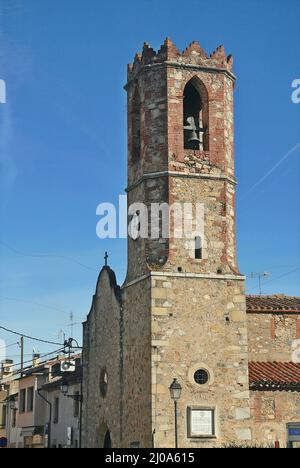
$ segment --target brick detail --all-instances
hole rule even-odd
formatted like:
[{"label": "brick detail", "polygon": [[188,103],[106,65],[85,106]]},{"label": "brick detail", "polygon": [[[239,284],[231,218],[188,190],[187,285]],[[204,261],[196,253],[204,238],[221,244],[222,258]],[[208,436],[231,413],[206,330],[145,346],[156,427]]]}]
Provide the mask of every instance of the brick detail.
[{"label": "brick detail", "polygon": [[270,320],[270,331],[271,339],[274,340],[276,339],[276,322],[274,317],[273,316]]},{"label": "brick detail", "polygon": [[300,318],[299,318],[297,319],[296,320],[296,339],[300,339]]}]

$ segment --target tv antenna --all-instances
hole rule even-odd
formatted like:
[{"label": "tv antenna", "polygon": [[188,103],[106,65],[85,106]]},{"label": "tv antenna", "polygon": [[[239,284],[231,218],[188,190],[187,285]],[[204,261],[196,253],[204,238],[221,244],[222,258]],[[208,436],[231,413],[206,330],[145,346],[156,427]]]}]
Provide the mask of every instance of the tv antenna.
[{"label": "tv antenna", "polygon": [[262,283],[263,279],[270,276],[270,273],[266,272],[260,273],[253,273],[252,271],[251,275],[251,279],[258,279],[259,285],[259,294],[262,295]]}]

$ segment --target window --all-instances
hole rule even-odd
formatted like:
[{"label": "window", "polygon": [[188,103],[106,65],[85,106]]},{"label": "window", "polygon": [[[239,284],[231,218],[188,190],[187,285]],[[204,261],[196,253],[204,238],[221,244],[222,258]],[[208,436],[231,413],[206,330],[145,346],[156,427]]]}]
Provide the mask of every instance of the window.
[{"label": "window", "polygon": [[211,438],[215,437],[215,410],[210,408],[202,408],[188,407],[188,437],[193,438]]},{"label": "window", "polygon": [[208,383],[209,379],[209,375],[207,371],[203,369],[200,369],[195,372],[194,377],[195,382],[200,385],[204,385]]},{"label": "window", "polygon": [[109,430],[108,430],[105,435],[104,444],[104,448],[110,449],[111,447],[112,449],[111,435]]},{"label": "window", "polygon": [[108,375],[106,369],[104,369],[106,368],[102,369],[100,376],[100,391],[103,398],[107,395],[108,381]]},{"label": "window", "polygon": [[202,259],[202,240],[200,236],[197,236],[195,239],[195,259]]},{"label": "window", "polygon": [[35,388],[31,387],[27,389],[27,412],[33,412],[34,400],[34,389]]},{"label": "window", "polygon": [[1,425],[2,428],[6,428],[7,416],[7,405],[0,405],[2,406],[2,410]]},{"label": "window", "polygon": [[22,389],[20,392],[20,402],[19,413],[25,413],[26,407],[26,389]]},{"label": "window", "polygon": [[59,420],[59,405],[60,401],[58,397],[57,396],[54,400],[54,405],[53,422],[54,424],[58,424]]},{"label": "window", "polygon": [[80,392],[78,391],[77,390],[74,394],[75,398],[74,403],[74,418],[78,418],[80,413]]},{"label": "window", "polygon": [[140,157],[141,143],[141,104],[140,97],[138,89],[136,89],[133,97],[132,104],[132,117],[131,121],[132,129],[132,159],[134,162],[138,161]]},{"label": "window", "polygon": [[203,83],[196,77],[189,81],[186,86],[184,92],[183,109],[184,131],[184,148],[187,149],[208,151],[208,93]]}]

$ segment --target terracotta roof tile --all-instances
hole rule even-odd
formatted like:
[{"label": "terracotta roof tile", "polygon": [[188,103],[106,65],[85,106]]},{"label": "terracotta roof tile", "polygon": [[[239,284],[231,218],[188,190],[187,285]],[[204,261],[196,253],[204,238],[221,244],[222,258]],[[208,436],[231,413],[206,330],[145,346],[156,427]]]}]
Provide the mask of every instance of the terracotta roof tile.
[{"label": "terracotta roof tile", "polygon": [[249,374],[250,388],[251,390],[272,391],[300,391],[300,364],[289,362],[249,362]]},{"label": "terracotta roof tile", "polygon": [[294,297],[282,295],[273,295],[271,296],[246,296],[247,313],[300,313],[300,297]]}]

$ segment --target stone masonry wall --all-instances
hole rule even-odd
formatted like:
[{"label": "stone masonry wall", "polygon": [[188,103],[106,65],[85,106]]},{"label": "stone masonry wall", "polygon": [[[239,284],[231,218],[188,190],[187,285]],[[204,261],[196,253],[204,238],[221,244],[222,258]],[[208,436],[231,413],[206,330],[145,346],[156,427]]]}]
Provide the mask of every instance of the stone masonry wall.
[{"label": "stone masonry wall", "polygon": [[133,285],[124,285],[123,289],[124,315],[124,340],[123,344],[124,352],[124,384],[122,397],[124,404],[124,411],[122,419],[123,429],[123,447],[130,447],[132,443],[139,443],[141,448],[152,446],[151,420],[151,313],[150,290],[150,279],[148,278]]},{"label": "stone masonry wall", "polygon": [[292,345],[294,340],[300,339],[300,314],[278,314],[248,313],[247,315],[249,342],[249,360],[254,361],[271,361],[288,362],[292,361],[292,353],[293,355]]},{"label": "stone masonry wall", "polygon": [[287,423],[299,423],[300,419],[300,393],[282,392],[257,392],[251,392],[251,410],[253,417],[253,444],[269,446],[274,447],[274,442],[279,441],[281,449],[287,447]]},{"label": "stone masonry wall", "polygon": [[194,236],[192,235],[188,238],[179,239],[173,238],[170,239],[170,245],[169,260],[164,267],[164,271],[171,271],[176,272],[180,266],[184,272],[193,273],[230,274],[236,274],[237,267],[235,263],[235,246],[231,243],[234,236],[234,220],[231,224],[227,221],[234,214],[227,214],[227,210],[231,211],[231,202],[224,210],[224,204],[226,204],[226,195],[231,198],[231,189],[233,194],[235,189],[224,181],[207,179],[183,177],[170,177],[169,202],[171,205],[179,201],[183,203],[191,203],[193,206],[193,230],[196,230],[196,204],[203,204],[204,216],[203,256],[202,260],[195,260],[195,249]]},{"label": "stone masonry wall", "polygon": [[[168,388],[174,377],[178,379],[184,389],[179,403],[179,446],[195,448],[221,446],[232,441],[246,442],[251,440],[251,432],[248,375],[248,352],[244,285],[244,281],[197,278],[171,275],[166,274],[162,275],[158,274],[152,278],[152,420],[156,447],[174,447],[174,410]],[[189,439],[187,433],[187,407],[195,406],[216,408],[217,439]],[[194,382],[194,372],[200,368],[207,369],[210,375],[209,385],[200,386]]]},{"label": "stone masonry wall", "polygon": [[[226,57],[224,47],[219,47],[209,58],[197,43],[193,43],[181,54],[170,40],[166,40],[158,54],[145,43],[142,55],[137,54],[133,65],[129,65],[127,90],[128,94],[128,180],[129,202],[160,203],[207,202],[206,211],[215,203],[214,209],[220,212],[211,214],[211,220],[214,224],[214,247],[222,251],[222,264],[219,269],[227,272],[238,273],[236,258],[234,153],[233,148],[233,91],[235,78],[231,71],[232,65],[232,57]],[[209,151],[185,150],[183,142],[183,103],[185,86],[191,79],[203,94],[208,101],[208,131]],[[141,263],[146,260],[149,270],[159,270],[170,271],[174,264],[167,265],[168,257],[177,249],[179,258],[182,251],[182,245],[177,245],[164,239],[157,241],[140,242],[135,245],[143,256],[139,255]],[[137,90],[140,94],[141,122],[141,146],[140,157],[137,162],[132,156],[132,117],[134,96]],[[138,260],[129,241],[129,261],[129,278],[133,277]],[[201,198],[201,184],[204,191],[206,183],[214,193],[209,197]],[[176,187],[180,182],[172,179],[175,173],[182,176],[182,187]],[[149,177],[142,190],[139,186]],[[144,264],[141,269],[145,275],[147,269]],[[190,186],[194,186],[194,194],[190,193]],[[215,250],[208,255],[214,257]],[[197,197],[197,186],[199,193]]]},{"label": "stone masonry wall", "polygon": [[[83,360],[83,426],[82,437],[83,447],[94,448],[103,448],[105,433],[109,429],[113,447],[122,447],[122,442],[121,424],[122,400],[121,396],[122,374],[120,369],[121,357],[120,335],[121,313],[120,303],[116,295],[117,289],[113,272],[105,267],[100,274],[91,310],[84,327]],[[102,397],[100,389],[100,374],[105,368],[108,376],[107,397]]]}]

